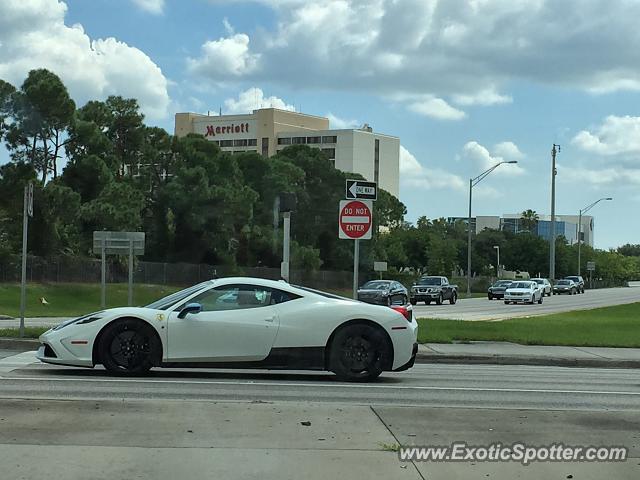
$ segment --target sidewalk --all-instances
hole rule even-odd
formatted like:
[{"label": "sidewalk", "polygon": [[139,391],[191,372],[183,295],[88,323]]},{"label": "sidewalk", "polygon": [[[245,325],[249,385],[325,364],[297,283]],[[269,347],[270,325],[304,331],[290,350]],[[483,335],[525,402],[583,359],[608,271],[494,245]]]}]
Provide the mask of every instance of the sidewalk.
[{"label": "sidewalk", "polygon": [[640,348],[577,347],[561,346],[534,346],[503,342],[471,342],[469,343],[439,344],[432,343],[419,345],[419,349],[416,359],[416,363],[444,363],[489,364],[540,365],[611,368],[640,368]]}]

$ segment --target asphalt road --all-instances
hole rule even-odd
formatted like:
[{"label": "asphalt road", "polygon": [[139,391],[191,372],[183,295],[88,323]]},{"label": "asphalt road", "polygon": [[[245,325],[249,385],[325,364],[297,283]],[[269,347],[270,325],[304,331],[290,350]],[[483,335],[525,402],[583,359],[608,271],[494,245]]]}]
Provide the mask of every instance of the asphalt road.
[{"label": "asphalt road", "polygon": [[[447,302],[440,306],[433,304],[429,305],[419,304],[414,307],[414,314],[419,317],[467,320],[498,320],[510,318],[550,314],[576,310],[583,310],[631,303],[640,302],[640,288],[614,288],[610,289],[587,290],[585,294],[575,295],[554,295],[550,297],[544,297],[543,304],[526,305],[528,304],[505,305],[503,300],[489,300],[485,298],[460,299],[455,305],[451,305]],[[464,293],[460,293],[460,297],[464,297]]]},{"label": "asphalt road", "polygon": [[[158,370],[143,378],[111,378],[104,371],[36,364],[32,353],[0,352],[0,456],[3,460],[3,479],[52,477],[70,479],[152,478],[156,480],[213,478],[344,479],[385,478],[401,479],[512,478],[637,479],[640,475],[640,370],[573,369],[569,368],[473,365],[419,365],[406,372],[383,375],[378,382],[367,384],[344,384],[328,373],[213,370]],[[515,462],[402,462],[390,448],[396,445],[446,445],[459,441],[477,445],[524,443],[528,445],[616,445],[628,447],[630,457],[624,462],[581,463],[577,462],[537,463],[525,467]]]}]

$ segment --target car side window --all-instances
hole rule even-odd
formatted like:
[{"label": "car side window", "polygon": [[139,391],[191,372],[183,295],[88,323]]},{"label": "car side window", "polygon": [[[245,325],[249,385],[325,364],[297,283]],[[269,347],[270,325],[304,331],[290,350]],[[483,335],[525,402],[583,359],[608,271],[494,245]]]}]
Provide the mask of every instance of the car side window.
[{"label": "car side window", "polygon": [[271,304],[279,304],[294,300],[301,297],[298,295],[288,292],[283,291],[278,289],[271,289]]},{"label": "car side window", "polygon": [[190,300],[189,303],[201,303],[203,312],[223,311],[265,307],[272,304],[272,292],[270,288],[253,285],[242,284],[240,285],[227,285],[211,289]]}]

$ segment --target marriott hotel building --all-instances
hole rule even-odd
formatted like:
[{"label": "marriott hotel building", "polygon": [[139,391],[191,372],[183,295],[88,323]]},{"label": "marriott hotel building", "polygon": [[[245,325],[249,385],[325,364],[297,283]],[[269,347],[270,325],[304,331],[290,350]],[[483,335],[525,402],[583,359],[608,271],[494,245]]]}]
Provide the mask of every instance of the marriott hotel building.
[{"label": "marriott hotel building", "polygon": [[175,118],[175,135],[180,137],[192,133],[200,134],[210,141],[215,142],[222,150],[235,153],[246,152],[256,152],[268,158],[287,146],[302,144],[323,150],[336,168],[343,171],[359,173],[369,181],[375,181],[381,188],[398,197],[399,193],[399,138],[374,132],[366,125],[360,129],[329,129],[329,118],[309,115],[272,108],[254,110],[251,114],[213,116],[190,113],[176,113]]}]

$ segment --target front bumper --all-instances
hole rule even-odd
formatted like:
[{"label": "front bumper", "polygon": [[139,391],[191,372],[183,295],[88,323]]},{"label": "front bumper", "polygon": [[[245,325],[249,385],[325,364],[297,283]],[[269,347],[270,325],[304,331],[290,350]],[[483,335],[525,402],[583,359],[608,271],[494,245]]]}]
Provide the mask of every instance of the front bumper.
[{"label": "front bumper", "polygon": [[442,292],[438,291],[434,291],[436,292],[411,292],[410,295],[410,299],[419,301],[430,300],[435,300],[439,298],[442,294]]},{"label": "front bumper", "polygon": [[514,302],[529,303],[533,301],[534,297],[534,296],[525,295],[521,296],[516,296],[504,294],[504,299],[505,301]]},{"label": "front bumper", "polygon": [[497,291],[495,292],[489,291],[488,294],[494,298],[503,298],[505,295],[504,291],[500,292],[501,291]]}]

